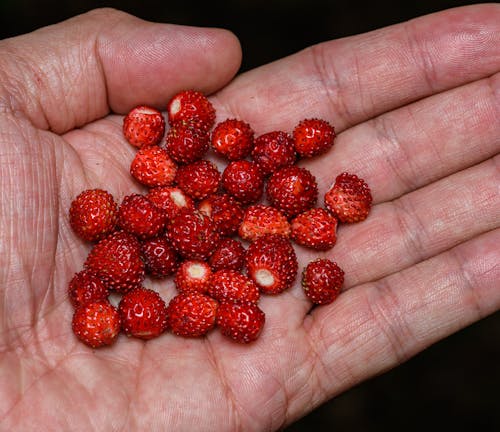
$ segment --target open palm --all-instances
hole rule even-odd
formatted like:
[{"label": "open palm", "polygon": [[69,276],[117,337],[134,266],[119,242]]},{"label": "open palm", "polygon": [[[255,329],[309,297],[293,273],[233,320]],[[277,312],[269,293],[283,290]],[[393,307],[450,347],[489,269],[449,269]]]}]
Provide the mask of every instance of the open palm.
[{"label": "open palm", "polygon": [[[499,276],[500,213],[498,153],[500,146],[500,6],[486,5],[452,10],[363,35],[321,44],[237,77],[221,90],[239,67],[240,55],[238,41],[228,32],[146,23],[116,11],[97,11],[22,37],[0,42],[0,430],[209,430],[226,431],[277,430],[358,382],[397,365],[447,335],[499,309],[500,303]],[[185,88],[196,88],[211,94],[219,119],[235,116],[249,122],[258,134],[278,129],[289,131],[301,118],[315,116],[331,120],[339,134],[333,149],[324,157],[301,163],[315,173],[322,197],[338,172],[353,171],[368,181],[374,195],[374,207],[366,222],[339,228],[337,245],[324,255],[336,260],[346,273],[345,291],[333,304],[312,309],[298,284],[279,296],[262,298],[260,304],[266,315],[266,325],[260,339],[247,347],[233,343],[214,331],[206,338],[190,340],[167,334],[147,342],[121,337],[113,347],[93,350],[78,342],[70,329],[72,310],[66,291],[69,279],[81,268],[90,246],[77,239],[69,226],[67,212],[71,201],[82,189],[100,187],[110,190],[119,201],[132,191],[143,191],[127,172],[135,150],[122,139],[120,114],[142,102],[164,107],[171,94]],[[173,283],[147,282],[167,300],[174,294]],[[297,247],[301,267],[318,254]]]}]

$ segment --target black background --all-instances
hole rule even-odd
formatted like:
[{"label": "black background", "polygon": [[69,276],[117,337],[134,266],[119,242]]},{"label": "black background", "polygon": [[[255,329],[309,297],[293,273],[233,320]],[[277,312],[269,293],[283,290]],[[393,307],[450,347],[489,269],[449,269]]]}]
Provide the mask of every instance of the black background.
[{"label": "black background", "polygon": [[[497,313],[441,341],[394,370],[372,379],[352,389],[319,407],[308,415],[287,428],[286,432],[319,431],[393,431],[450,430],[500,431],[499,387],[500,383],[500,314]],[[243,71],[277,59],[315,43],[368,31],[428,13],[474,2],[436,0],[413,2],[382,0],[365,4],[360,2],[315,0],[251,0],[217,1],[175,0],[112,1],[104,2],[75,0],[68,2],[49,0],[0,0],[0,38],[15,36],[64,19],[97,7],[111,6],[149,20],[191,25],[223,27],[232,30],[240,39],[243,51]]]}]

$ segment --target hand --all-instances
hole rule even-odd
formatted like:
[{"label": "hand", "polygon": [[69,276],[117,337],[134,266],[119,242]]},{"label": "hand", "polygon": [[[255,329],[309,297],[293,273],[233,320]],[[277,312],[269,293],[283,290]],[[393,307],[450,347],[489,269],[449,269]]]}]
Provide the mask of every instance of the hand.
[{"label": "hand", "polygon": [[[499,272],[500,214],[498,157],[499,141],[500,8],[492,4],[451,10],[367,34],[321,44],[241,75],[218,92],[236,73],[240,59],[239,44],[229,32],[146,23],[114,11],[97,11],[25,36],[0,42],[0,308],[0,428],[7,430],[202,430],[277,430],[333,396],[374,375],[394,367],[431,344],[500,309]],[[266,325],[260,340],[249,346],[236,345],[215,331],[202,340],[188,340],[168,334],[148,342],[119,339],[114,346],[93,351],[77,341],[70,329],[72,311],[66,292],[68,281],[81,267],[90,247],[77,239],[68,224],[67,210],[72,199],[84,188],[104,187],[118,198],[141,189],[129,178],[128,169],[135,150],[123,141],[120,115],[140,102],[163,106],[174,92],[191,86],[211,94],[220,119],[232,116],[247,120],[258,134],[275,129],[289,130],[303,117],[312,115],[331,120],[339,134],[334,147],[326,156],[302,163],[316,175],[323,196],[336,174],[347,169],[369,182],[375,199],[371,215],[364,223],[339,228],[337,245],[327,254],[346,271],[345,290],[333,304],[312,309],[299,284],[277,297],[264,297],[259,304],[266,313]],[[170,284],[149,284],[167,298],[175,291]],[[301,268],[316,254],[297,247]]]}]

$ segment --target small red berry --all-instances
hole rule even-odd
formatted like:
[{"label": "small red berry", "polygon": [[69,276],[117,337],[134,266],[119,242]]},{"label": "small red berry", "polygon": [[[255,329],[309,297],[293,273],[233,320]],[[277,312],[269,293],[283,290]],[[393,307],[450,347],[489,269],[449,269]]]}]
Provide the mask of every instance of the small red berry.
[{"label": "small red berry", "polygon": [[303,157],[311,157],[323,154],[333,146],[335,135],[334,127],[329,123],[323,119],[312,118],[308,119],[305,119],[297,124],[293,131],[293,135],[295,144],[295,148],[298,154]]},{"label": "small red berry", "polygon": [[222,185],[225,190],[237,200],[243,204],[247,204],[256,202],[262,197],[264,188],[264,178],[262,173],[256,164],[253,162],[245,160],[231,161],[223,171],[222,178]]},{"label": "small red berry", "polygon": [[324,198],[326,209],[339,219],[340,222],[349,223],[353,223],[363,221],[368,215],[371,207],[372,197],[370,189],[366,182],[355,175],[345,172],[337,176],[334,184],[326,194]]},{"label": "small red berry", "polygon": [[87,303],[107,299],[109,292],[108,288],[106,286],[98,277],[86,270],[82,270],[74,275],[69,284],[68,289],[68,294],[71,302],[74,307],[77,308]]},{"label": "small red berry", "polygon": [[204,335],[210,331],[215,325],[218,302],[210,297],[200,293],[180,293],[171,299],[167,309],[167,313],[169,318],[169,324],[171,329],[174,334],[185,337],[199,337]]},{"label": "small red berry", "polygon": [[97,348],[110,345],[115,341],[120,331],[120,317],[117,309],[106,300],[102,300],[84,304],[75,310],[72,321],[72,328],[73,332],[80,341],[93,348]]},{"label": "small red berry", "polygon": [[228,236],[234,234],[237,230],[243,218],[244,211],[241,204],[234,199],[231,195],[225,193],[218,195],[212,195],[200,202],[198,208],[200,212],[212,218],[216,226],[217,231],[219,232],[221,236]]},{"label": "small red berry", "polygon": [[245,344],[256,340],[259,336],[265,323],[265,314],[254,302],[238,302],[228,301],[220,304],[218,309],[217,320],[217,325],[222,334],[236,342]]},{"label": "small red berry", "polygon": [[266,191],[267,197],[271,205],[279,209],[288,217],[292,217],[300,213],[313,207],[316,203],[318,195],[318,190],[316,180],[309,170],[296,166],[281,168],[281,169],[272,174],[268,181]]},{"label": "small red berry", "polygon": [[146,272],[155,278],[163,278],[171,275],[175,273],[179,265],[179,258],[175,250],[171,246],[165,236],[160,236],[143,241],[141,245],[141,251],[144,263],[146,268]]},{"label": "small red berry", "polygon": [[132,194],[124,197],[119,209],[119,226],[127,232],[134,235],[140,239],[145,239],[154,237],[163,232],[166,222],[166,216],[164,212],[150,201],[144,195],[136,194]]},{"label": "small red berry", "polygon": [[249,155],[253,147],[254,141],[254,132],[248,123],[237,119],[226,119],[215,126],[211,136],[211,144],[216,153],[232,161],[242,159]]},{"label": "small red berry", "polygon": [[160,142],[164,135],[165,129],[165,120],[160,111],[152,107],[144,105],[140,105],[132,109],[125,117],[123,123],[123,133],[128,142],[136,147],[140,148],[144,146],[156,145]]},{"label": "small red berry", "polygon": [[160,187],[151,189],[146,196],[152,203],[165,212],[168,221],[172,220],[182,209],[190,210],[194,210],[195,206],[193,200],[182,191],[182,189],[173,186],[169,187]]},{"label": "small red berry", "polygon": [[163,333],[168,325],[166,304],[157,292],[146,288],[141,287],[130,291],[123,295],[119,303],[118,309],[120,316],[123,330],[126,335],[148,340],[156,337]]},{"label": "small red berry", "polygon": [[187,260],[182,262],[175,276],[174,282],[178,291],[185,293],[195,292],[202,293],[206,293],[209,287],[210,280],[212,273],[210,266],[206,262],[197,260]]},{"label": "small red berry", "polygon": [[323,251],[332,248],[336,242],[337,219],[324,209],[320,208],[314,208],[297,215],[291,222],[291,235],[293,240],[298,244],[314,249]]},{"label": "small red berry", "polygon": [[271,206],[260,204],[257,204],[248,206],[238,230],[239,235],[243,240],[253,241],[266,234],[279,234],[289,238],[291,230],[290,225],[287,219],[281,211]]},{"label": "small red berry", "polygon": [[302,278],[302,287],[307,297],[315,304],[328,304],[334,301],[338,296],[341,290],[344,280],[344,273],[337,263],[327,259],[317,259],[310,262],[303,271]]},{"label": "small red berry", "polygon": [[197,129],[188,124],[177,124],[169,129],[166,138],[166,151],[173,160],[180,164],[188,164],[200,159],[206,154],[209,148],[209,140],[210,138],[208,132]]},{"label": "small red berry", "polygon": [[296,160],[296,154],[292,137],[284,131],[272,131],[259,136],[255,140],[254,147],[251,154],[253,161],[257,164],[264,175],[267,176],[281,168],[293,165]]},{"label": "small red berry", "polygon": [[148,146],[140,149],[136,154],[130,166],[130,173],[139,182],[149,187],[167,186],[172,184],[175,178],[177,167],[176,163],[172,160],[163,148],[156,146]]},{"label": "small red berry", "polygon": [[252,279],[236,270],[220,270],[212,274],[208,289],[208,295],[220,302],[231,300],[239,300],[257,303],[260,297],[260,292],[258,287]]},{"label": "small red berry", "polygon": [[221,174],[215,165],[215,164],[207,160],[199,160],[186,165],[182,166],[177,170],[176,181],[178,186],[191,198],[201,200],[217,192],[221,178]]},{"label": "small red berry", "polygon": [[213,271],[224,269],[240,270],[243,268],[244,264],[246,250],[241,242],[232,238],[223,238],[209,259],[209,263]]},{"label": "small red berry", "polygon": [[78,236],[84,240],[93,242],[103,238],[114,230],[117,222],[117,205],[112,195],[106,191],[101,189],[90,189],[82,192],[71,202],[69,213],[69,219],[71,227]]},{"label": "small red berry", "polygon": [[172,97],[167,106],[168,121],[170,125],[184,124],[188,124],[198,129],[209,131],[215,123],[215,110],[212,104],[203,93],[193,90],[183,90]]}]

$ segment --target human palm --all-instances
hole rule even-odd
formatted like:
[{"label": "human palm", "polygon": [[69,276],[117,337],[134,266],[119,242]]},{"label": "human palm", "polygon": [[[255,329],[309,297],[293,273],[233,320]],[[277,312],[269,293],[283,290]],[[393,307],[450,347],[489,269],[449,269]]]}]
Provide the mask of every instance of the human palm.
[{"label": "human palm", "polygon": [[[498,186],[500,27],[500,8],[491,4],[453,10],[363,35],[318,45],[240,76],[223,88],[240,66],[239,43],[227,32],[145,23],[115,11],[99,11],[23,37],[0,42],[0,307],[0,430],[220,430],[277,430],[357,383],[397,365],[442,338],[500,308],[498,249],[500,243]],[[371,186],[375,203],[367,221],[339,228],[337,246],[322,255],[334,259],[346,271],[345,291],[333,304],[312,309],[302,292],[298,278],[294,288],[278,296],[264,296],[260,304],[267,316],[262,337],[247,347],[230,342],[216,331],[201,339],[186,339],[167,334],[147,342],[123,336],[112,347],[92,350],[76,340],[70,329],[72,309],[67,299],[67,282],[81,267],[90,246],[77,239],[68,223],[69,202],[83,189],[103,187],[118,199],[141,188],[127,172],[135,150],[121,136],[122,117],[108,112],[124,112],[140,102],[163,106],[175,91],[194,87],[210,94],[219,118],[238,117],[250,123],[257,134],[279,129],[289,131],[302,117],[318,116],[332,121],[338,133],[334,148],[323,157],[301,162],[316,175],[321,197],[340,171],[359,173]],[[147,282],[167,300],[175,293],[172,282]],[[297,247],[300,267],[319,254]]]}]

